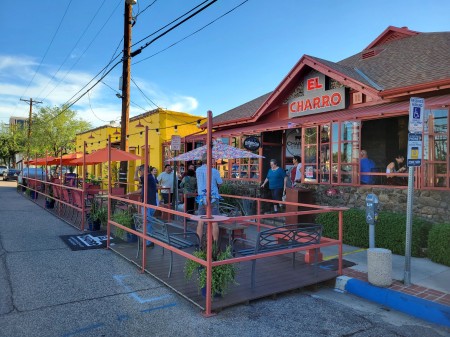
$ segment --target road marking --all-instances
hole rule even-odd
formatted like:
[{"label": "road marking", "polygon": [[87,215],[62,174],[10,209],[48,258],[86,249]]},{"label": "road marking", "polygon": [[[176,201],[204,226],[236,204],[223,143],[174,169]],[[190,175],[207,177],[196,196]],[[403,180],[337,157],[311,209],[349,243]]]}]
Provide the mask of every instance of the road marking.
[{"label": "road marking", "polygon": [[[361,248],[363,249],[360,249],[348,252],[341,254],[344,256],[365,251],[368,249],[365,248]],[[324,258],[323,257],[323,261],[325,261],[333,259],[338,257],[338,255],[334,255],[332,256],[328,256]]]},{"label": "road marking", "polygon": [[145,313],[157,310],[164,309],[169,307],[173,307],[177,305],[177,303],[170,303],[162,306],[146,309],[140,311],[143,313]]},{"label": "road marking", "polygon": [[77,330],[73,332],[62,335],[64,337],[74,336],[79,334],[84,333],[91,330],[97,329],[104,326],[104,324],[102,323],[98,323],[90,326],[85,327]]},{"label": "road marking", "polygon": [[123,280],[130,275],[114,275],[113,278],[126,290],[131,293],[129,295],[140,304],[152,302],[171,297],[173,296],[170,294],[165,295],[158,297],[148,298],[146,299],[142,298],[127,285],[125,284]]}]

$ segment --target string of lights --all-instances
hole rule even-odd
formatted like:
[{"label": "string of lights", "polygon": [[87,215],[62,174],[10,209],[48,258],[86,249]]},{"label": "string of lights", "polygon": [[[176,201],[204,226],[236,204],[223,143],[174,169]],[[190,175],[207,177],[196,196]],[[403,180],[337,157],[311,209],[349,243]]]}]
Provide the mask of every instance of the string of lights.
[{"label": "string of lights", "polygon": [[[158,134],[160,134],[160,131],[163,130],[171,128],[177,129],[182,126],[186,125],[190,125],[197,124],[197,128],[201,122],[201,121],[206,120],[206,117],[198,120],[194,122],[188,122],[171,126],[156,128],[151,128],[147,129],[150,131],[154,131]],[[125,136],[128,138],[131,136],[138,135],[143,136],[145,132],[143,131],[139,131],[134,133],[128,134]],[[96,142],[99,144],[106,143],[107,145],[108,141],[108,137],[107,139],[88,142],[86,143],[90,143],[92,145]],[[89,137],[87,138],[90,139],[95,139],[94,135],[93,137],[93,132],[91,132]],[[117,135],[115,138],[117,141],[119,138]]]}]

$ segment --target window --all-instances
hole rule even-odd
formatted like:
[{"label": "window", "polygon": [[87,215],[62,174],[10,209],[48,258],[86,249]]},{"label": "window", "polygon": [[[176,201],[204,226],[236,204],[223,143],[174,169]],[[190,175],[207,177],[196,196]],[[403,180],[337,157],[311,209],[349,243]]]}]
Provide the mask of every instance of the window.
[{"label": "window", "polygon": [[449,151],[448,136],[448,110],[441,109],[443,110],[432,110],[426,111],[425,116],[429,115],[424,127],[424,146],[423,150],[424,168],[424,183],[425,187],[450,187],[450,175],[448,171],[448,155]]},{"label": "window", "polygon": [[317,170],[318,148],[318,135],[317,131],[318,127],[304,128],[304,144],[303,148],[304,154],[302,157],[304,169],[304,182],[317,182]]},{"label": "window", "polygon": [[319,127],[310,127],[304,129],[304,140],[302,162],[304,169],[305,182],[311,182],[343,184],[353,184],[358,183],[359,171],[360,131],[360,122],[354,121],[345,121],[322,125]]},{"label": "window", "polygon": [[[224,170],[223,176],[224,178],[241,179],[247,179],[258,180],[260,177],[260,159],[256,158],[241,158],[237,159],[232,159],[228,160],[230,167],[231,177],[226,176],[229,175],[228,170]],[[246,150],[243,145],[243,141],[251,135],[247,135],[242,137],[233,137],[229,140],[231,141],[230,145],[242,149]],[[258,155],[258,150],[252,152]],[[259,137],[259,135],[253,135],[251,136]]]}]

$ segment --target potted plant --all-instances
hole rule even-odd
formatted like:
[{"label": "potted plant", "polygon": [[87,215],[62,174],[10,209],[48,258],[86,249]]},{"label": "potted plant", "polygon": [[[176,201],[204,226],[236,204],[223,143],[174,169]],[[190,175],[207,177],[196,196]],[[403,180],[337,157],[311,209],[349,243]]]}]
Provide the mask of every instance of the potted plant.
[{"label": "potted plant", "polygon": [[[134,226],[133,215],[131,212],[127,211],[122,211],[124,212],[118,212],[114,214],[113,213],[112,220],[128,228],[133,229],[134,229]],[[137,236],[131,233],[126,232],[126,239],[124,236],[125,231],[124,230],[120,228],[116,228],[116,236],[121,237],[128,242],[136,242],[137,240]]]},{"label": "potted plant", "polygon": [[[235,279],[237,268],[235,264],[225,264],[223,265],[212,267],[212,286],[211,291],[214,296],[223,296],[227,291],[231,284],[236,284]],[[184,270],[186,279],[192,279],[195,274],[198,282],[199,292],[200,290],[205,297],[206,294],[206,268],[193,260],[187,259],[186,261]],[[227,246],[224,251],[219,251],[214,244],[212,257],[213,261],[219,261],[233,258],[231,246]],[[206,260],[206,250],[204,249],[193,251],[194,256],[201,259]]]},{"label": "potted plant", "polygon": [[97,202],[93,202],[91,208],[89,215],[88,221],[89,223],[89,229],[92,230],[100,230],[101,226],[106,224],[108,216],[108,209],[105,207],[100,206]]}]

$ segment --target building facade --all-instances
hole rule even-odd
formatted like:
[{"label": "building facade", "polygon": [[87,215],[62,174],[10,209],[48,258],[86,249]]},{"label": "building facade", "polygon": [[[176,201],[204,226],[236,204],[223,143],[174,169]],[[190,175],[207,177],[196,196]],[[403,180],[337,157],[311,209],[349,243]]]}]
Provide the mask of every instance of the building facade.
[{"label": "building facade", "polygon": [[[450,183],[448,130],[450,92],[450,32],[424,33],[390,26],[362,51],[339,62],[332,62],[305,54],[273,91],[215,117],[213,137],[240,148],[246,148],[263,155],[266,159],[239,159],[218,163],[224,178],[231,182],[253,188],[256,195],[260,193],[257,187],[266,176],[271,158],[277,159],[285,169],[289,169],[294,155],[301,156],[302,185],[314,190],[316,202],[322,204],[336,204],[354,207],[363,207],[365,196],[372,192],[380,196],[382,208],[400,212],[406,210],[406,194],[407,174],[401,168],[406,162],[408,147],[409,106],[411,97],[419,97],[425,99],[423,138],[422,165],[414,170],[415,204],[415,214],[434,221],[447,221],[450,217]],[[361,150],[365,150],[373,163],[369,171],[360,164]],[[190,136],[185,140],[189,143],[200,142],[201,136]],[[390,163],[394,163],[394,170],[385,171]]]}]

